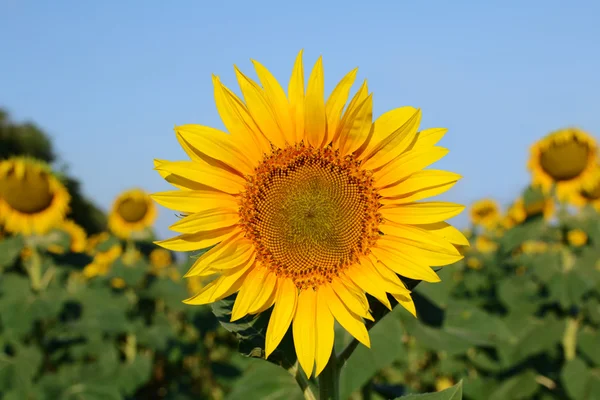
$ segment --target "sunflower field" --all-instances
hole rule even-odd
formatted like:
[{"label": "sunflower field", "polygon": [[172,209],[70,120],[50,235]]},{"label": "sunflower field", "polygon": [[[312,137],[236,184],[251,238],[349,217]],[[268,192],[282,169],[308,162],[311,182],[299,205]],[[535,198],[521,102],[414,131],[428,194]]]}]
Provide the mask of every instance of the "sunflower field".
[{"label": "sunflower field", "polygon": [[[365,83],[344,109],[356,71],[348,73],[324,104],[321,59],[313,67],[305,94],[301,53],[295,65],[289,92],[292,119],[277,100],[286,96],[267,69],[255,63],[263,87],[236,71],[248,107],[214,77],[217,105],[233,141],[200,124],[176,127],[176,138],[191,159],[186,161],[155,160],[156,171],[178,190],[151,194],[135,187],[117,195],[107,215],[80,193],[78,181],[57,165],[50,140],[33,124],[17,124],[0,112],[0,400],[238,399],[491,400],[600,400],[600,172],[595,138],[580,129],[566,128],[549,134],[531,147],[531,182],[511,204],[500,205],[493,199],[483,199],[468,206],[470,224],[457,229],[444,221],[458,215],[465,207],[443,202],[416,202],[445,192],[461,178],[455,173],[423,169],[446,155],[446,150],[435,146],[447,130],[439,128],[419,129],[420,111],[408,106],[393,110],[372,122],[371,102]],[[172,228],[180,236],[158,241],[153,230],[159,203],[182,214]],[[281,131],[281,135],[254,135],[251,123],[261,132]]]}]

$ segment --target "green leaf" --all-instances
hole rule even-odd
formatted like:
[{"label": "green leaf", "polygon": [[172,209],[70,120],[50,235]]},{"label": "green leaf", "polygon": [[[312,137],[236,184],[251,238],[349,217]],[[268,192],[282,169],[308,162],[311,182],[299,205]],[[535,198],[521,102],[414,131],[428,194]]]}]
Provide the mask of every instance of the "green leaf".
[{"label": "green leaf", "polygon": [[404,344],[402,340],[403,334],[403,330],[401,322],[395,314],[405,312],[407,312],[398,305],[394,310],[383,318],[370,330],[369,334],[371,341],[371,348],[360,345],[356,348],[341,371],[340,382],[340,398],[347,398],[356,390],[363,386],[374,375],[380,370],[391,364],[395,361],[406,357],[406,352]]},{"label": "green leaf", "polygon": [[226,400],[268,399],[271,400],[303,400],[304,396],[293,376],[285,370],[277,366],[263,360],[253,360],[242,376],[234,385]]},{"label": "green leaf", "polygon": [[440,282],[432,284],[423,283],[417,286],[417,287],[414,291],[422,295],[432,302],[435,305],[442,309],[446,307],[452,291],[457,283],[453,278],[456,271],[452,268],[443,268],[437,273],[442,281]]},{"label": "green leaf", "polygon": [[451,387],[441,391],[433,393],[417,394],[413,394],[396,398],[403,400],[462,400],[463,386],[462,381]]},{"label": "green leaf", "polygon": [[110,277],[119,277],[123,279],[128,287],[136,287],[140,285],[144,278],[149,268],[148,264],[142,260],[138,260],[132,265],[125,265],[123,262],[123,258],[118,258],[113,264],[110,273]]},{"label": "green leaf", "polygon": [[10,356],[4,353],[0,353],[0,393],[12,389],[16,390],[20,393],[26,393],[28,388],[32,385],[33,378],[37,375],[38,370],[41,366],[43,355],[36,347],[30,346],[26,347],[18,345],[14,347],[14,355]]},{"label": "green leaf", "polygon": [[581,354],[593,364],[593,365],[600,366],[600,354],[599,337],[599,332],[586,327],[578,333],[577,342],[577,346]]},{"label": "green leaf", "polygon": [[564,366],[561,372],[561,380],[568,394],[572,400],[580,400],[593,399],[588,397],[590,381],[590,375],[589,370],[584,361],[576,357],[575,359],[568,361]]},{"label": "green leaf", "polygon": [[538,218],[534,218],[507,231],[499,241],[501,249],[504,253],[510,253],[523,243],[524,241],[541,237],[545,229],[545,222],[543,218],[539,217]]},{"label": "green leaf", "polygon": [[452,300],[448,307],[443,327],[444,331],[465,339],[474,345],[491,345],[510,340],[513,336],[502,320],[475,307],[472,303],[460,300]]},{"label": "green leaf", "polygon": [[536,381],[536,373],[533,371],[527,371],[523,373],[505,380],[489,395],[489,400],[505,400],[509,399],[514,400],[523,400],[532,398],[537,391],[539,387],[538,383]]},{"label": "green leaf", "polygon": [[[226,330],[235,334],[239,341],[239,350],[242,355],[258,358],[264,358],[265,354],[265,341],[267,328],[271,313],[271,309],[257,315],[248,315],[234,322],[230,321],[231,314],[235,298],[235,294],[225,299],[211,304],[211,306],[214,314],[220,323]],[[278,347],[269,357],[268,361],[282,366],[287,369],[294,365],[296,361],[296,355],[290,328],[288,331]]]},{"label": "green leaf", "polygon": [[152,359],[148,356],[138,354],[136,358],[131,363],[127,363],[121,366],[116,377],[116,383],[121,390],[121,392],[128,396],[132,396],[136,390],[150,381],[152,370]]},{"label": "green leaf", "polygon": [[13,265],[13,264],[19,256],[24,246],[24,241],[22,236],[18,235],[17,236],[7,237],[9,238],[0,239],[0,270],[9,267]]}]

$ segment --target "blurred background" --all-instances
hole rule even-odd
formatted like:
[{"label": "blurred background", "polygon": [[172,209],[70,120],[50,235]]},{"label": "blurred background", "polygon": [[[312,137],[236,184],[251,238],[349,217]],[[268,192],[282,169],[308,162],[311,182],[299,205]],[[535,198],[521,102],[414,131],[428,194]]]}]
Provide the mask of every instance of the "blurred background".
[{"label": "blurred background", "polygon": [[[600,230],[594,204],[556,204],[553,209],[529,209],[525,206],[549,199],[529,186],[533,179],[527,168],[531,147],[550,132],[573,126],[585,131],[593,143],[600,131],[600,54],[598,50],[600,3],[593,1],[440,1],[418,2],[391,1],[215,2],[44,2],[0,0],[0,34],[3,39],[0,66],[0,161],[23,155],[45,162],[67,189],[72,225],[41,223],[27,232],[22,221],[0,229],[0,360],[0,399],[113,399],[264,398],[303,398],[292,376],[283,370],[238,355],[236,338],[220,326],[208,307],[183,306],[180,301],[200,289],[202,281],[180,279],[195,259],[158,249],[151,241],[173,236],[168,227],[179,218],[170,210],[144,202],[145,194],[172,188],[154,171],[153,159],[185,159],[172,127],[192,123],[224,129],[214,104],[211,73],[238,94],[233,64],[255,79],[251,58],[262,62],[285,87],[297,52],[303,48],[306,70],[323,54],[327,94],[349,70],[359,66],[357,82],[367,79],[374,96],[374,118],[392,108],[409,105],[423,109],[422,128],[445,127],[450,130],[440,143],[451,151],[435,168],[457,172],[464,178],[441,199],[472,206],[481,213],[465,212],[451,221],[472,238],[464,260],[441,271],[443,283],[418,286],[416,300],[419,322],[397,309],[375,328],[375,353],[358,352],[352,364],[364,372],[342,377],[346,397],[377,399],[445,388],[465,378],[466,399],[600,399],[600,354],[596,348],[600,318]],[[140,203],[147,217],[138,227],[110,217],[125,200]],[[522,218],[510,213],[519,198],[523,203]],[[385,334],[400,331],[395,339]],[[262,376],[279,376],[268,382]]]}]

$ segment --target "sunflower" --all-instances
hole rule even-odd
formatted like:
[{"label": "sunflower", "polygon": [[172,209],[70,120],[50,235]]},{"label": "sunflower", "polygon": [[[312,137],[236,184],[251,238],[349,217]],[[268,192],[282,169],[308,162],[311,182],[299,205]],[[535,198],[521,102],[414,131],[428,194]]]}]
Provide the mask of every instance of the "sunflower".
[{"label": "sunflower", "polygon": [[[87,245],[87,236],[85,230],[80,226],[71,220],[67,219],[62,222],[58,227],[60,229],[64,231],[69,235],[70,239],[70,251],[74,253],[82,253],[86,251]],[[61,254],[66,250],[57,245],[52,245],[47,249],[51,252]]]},{"label": "sunflower", "polygon": [[470,214],[471,220],[474,225],[480,225],[488,229],[492,229],[499,223],[500,219],[500,211],[498,205],[496,201],[492,199],[484,199],[474,202],[470,209]]},{"label": "sunflower", "polygon": [[555,184],[558,199],[563,200],[590,178],[594,171],[597,154],[597,144],[593,137],[578,128],[569,128],[553,132],[533,145],[530,152],[530,159],[528,163],[528,167],[532,174],[532,180],[534,184],[539,184],[545,193],[549,193]]},{"label": "sunflower", "polygon": [[588,239],[586,232],[580,229],[574,229],[567,232],[567,239],[570,245],[574,246],[575,247],[580,247],[586,244]]},{"label": "sunflower", "polygon": [[4,231],[29,235],[46,233],[63,220],[69,208],[70,195],[64,185],[53,175],[49,166],[32,158],[20,157],[14,157],[0,162],[0,224],[4,225]]},{"label": "sunflower", "polygon": [[215,246],[197,259],[186,276],[217,276],[185,303],[197,305],[210,303],[238,292],[230,320],[273,308],[266,334],[265,358],[274,351],[291,325],[299,363],[308,375],[319,375],[329,360],[334,342],[334,319],[366,347],[371,345],[363,319],[372,319],[365,293],[369,293],[391,309],[388,293],[413,314],[415,309],[410,293],[398,276],[430,282],[441,281],[431,267],[451,264],[463,258],[453,244],[469,244],[464,235],[444,221],[459,214],[465,207],[453,203],[417,201],[446,191],[459,180],[460,175],[438,170],[422,170],[448,153],[446,149],[435,146],[447,130],[438,128],[418,131],[422,111],[411,107],[393,109],[372,122],[372,99],[365,82],[345,108],[356,70],[345,76],[325,102],[322,60],[318,59],[310,75],[305,92],[302,56],[300,51],[293,70],[287,97],[281,86],[265,67],[253,61],[261,85],[235,69],[245,102],[213,76],[214,92],[218,111],[229,133],[196,124],[175,127],[176,137],[192,161],[154,161],[158,173],[180,190],[155,194],[153,198],[162,205],[187,215],[170,228],[182,235],[156,243],[173,251],[190,251]]},{"label": "sunflower", "polygon": [[552,218],[555,212],[555,203],[551,196],[545,196],[542,198],[536,199],[533,201],[525,201],[523,197],[518,198],[511,206],[508,210],[507,214],[503,220],[503,224],[506,228],[510,228],[523,222],[527,219],[538,216],[543,216],[544,219],[549,220]]},{"label": "sunflower", "polygon": [[583,183],[579,189],[570,193],[569,202],[574,205],[579,207],[587,205],[593,206],[596,210],[600,211],[600,165],[597,164],[594,170],[594,174],[590,178],[590,179]]},{"label": "sunflower", "polygon": [[156,207],[146,192],[140,189],[134,189],[123,192],[119,195],[114,202],[110,213],[108,222],[110,230],[117,236],[124,239],[136,238],[152,225],[156,218]]},{"label": "sunflower", "polygon": [[159,248],[151,251],[149,255],[149,260],[153,270],[159,270],[171,265],[173,261],[171,253],[172,252]]},{"label": "sunflower", "polygon": [[475,243],[475,249],[481,253],[487,254],[495,252],[498,248],[498,244],[497,243],[486,236],[481,235],[476,238]]}]

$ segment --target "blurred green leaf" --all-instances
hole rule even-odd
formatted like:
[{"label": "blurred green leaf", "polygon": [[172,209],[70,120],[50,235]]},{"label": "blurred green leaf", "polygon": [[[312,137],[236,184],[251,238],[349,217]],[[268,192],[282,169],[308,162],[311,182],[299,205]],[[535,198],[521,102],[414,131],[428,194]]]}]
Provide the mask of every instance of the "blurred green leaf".
[{"label": "blurred green leaf", "polygon": [[285,370],[275,365],[263,360],[253,360],[240,379],[234,385],[226,400],[268,399],[271,400],[303,400],[304,396],[293,376]]},{"label": "blurred green leaf", "polygon": [[509,399],[514,400],[519,400],[530,399],[537,391],[539,386],[536,380],[536,374],[532,371],[527,371],[518,375],[505,380],[492,392],[489,395],[489,400],[505,400]]},{"label": "blurred green leaf", "polygon": [[0,270],[4,268],[9,267],[14,263],[19,256],[24,246],[24,241],[22,236],[19,235],[1,239],[0,240]]},{"label": "blurred green leaf", "polygon": [[413,394],[396,398],[403,400],[461,400],[463,393],[463,385],[461,381],[455,385],[451,387],[441,391],[433,393],[417,394]]}]

